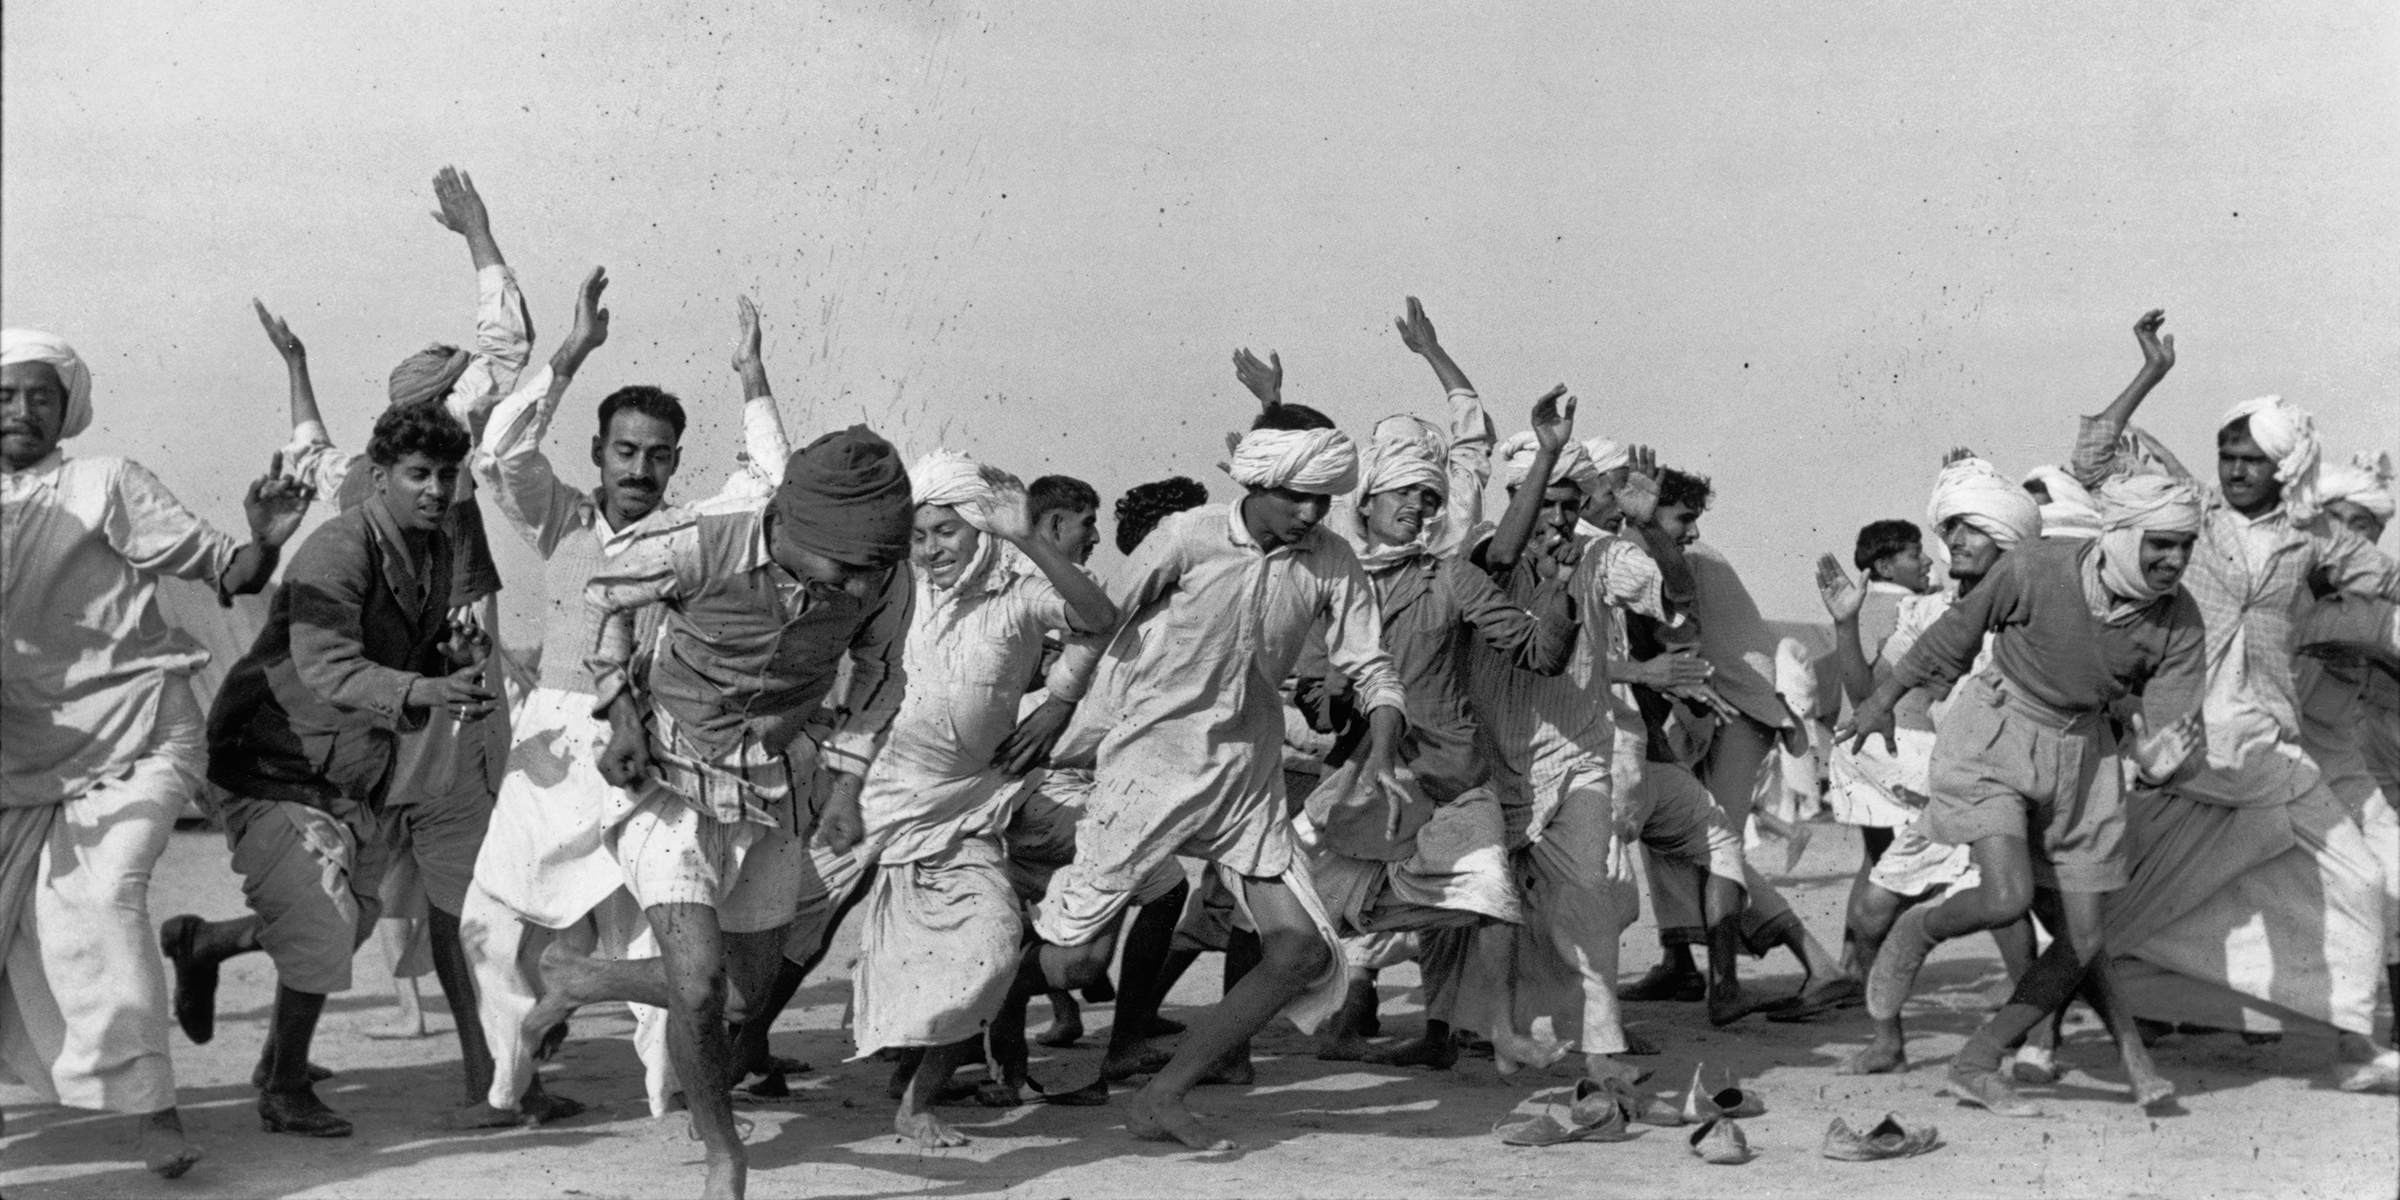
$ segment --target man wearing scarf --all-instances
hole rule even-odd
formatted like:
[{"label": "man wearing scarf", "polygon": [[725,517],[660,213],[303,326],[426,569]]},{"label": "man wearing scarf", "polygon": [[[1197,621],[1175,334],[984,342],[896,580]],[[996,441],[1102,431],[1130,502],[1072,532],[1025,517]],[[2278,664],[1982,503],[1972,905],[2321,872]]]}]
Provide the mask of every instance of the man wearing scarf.
[{"label": "man wearing scarf", "polygon": [[[791,947],[816,943],[793,925],[826,923],[860,878],[858,798],[865,770],[900,703],[912,584],[906,569],[912,507],[907,473],[889,443],[862,425],[826,435],[791,456],[767,508],[703,515],[646,534],[594,573],[584,595],[597,641],[587,659],[597,695],[593,710],[613,731],[600,757],[600,774],[622,791],[610,797],[608,844],[662,948],[661,958],[611,962],[585,957],[554,941],[541,959],[547,992],[524,1023],[544,1031],[582,1004],[621,999],[668,1009],[668,1049],[706,1149],[709,1195],[740,1195],[746,1183],[746,1155],[733,1121],[731,1044],[725,1022],[728,983],[745,1010],[766,993]],[[816,722],[845,655],[851,664],[844,714],[830,733]],[[636,670],[636,617],[652,604],[662,608],[654,647]]]},{"label": "man wearing scarf", "polygon": [[878,865],[864,905],[860,958],[853,975],[857,1058],[891,1047],[903,1052],[895,1080],[904,1081],[894,1128],[924,1150],[962,1145],[968,1140],[933,1114],[934,1100],[957,1066],[979,1057],[983,1030],[997,1014],[1016,974],[1022,931],[1015,895],[1003,866],[1009,778],[994,761],[1014,727],[1025,683],[1041,663],[1044,634],[1087,635],[1114,631],[1118,612],[1101,587],[1058,545],[1035,535],[1023,484],[957,453],[936,450],[912,470],[915,602],[902,657],[909,685],[861,793],[862,857]]},{"label": "man wearing scarf", "polygon": [[[2322,451],[2310,413],[2271,395],[2236,405],[2218,423],[2216,484],[2202,495],[2203,525],[2186,583],[2206,620],[2207,766],[2173,791],[2180,804],[2260,811],[2267,824],[2256,836],[2226,837],[2206,851],[2209,869],[2143,873],[2161,885],[2121,899],[2111,921],[2139,926],[2113,944],[2155,970],[2129,968],[2126,983],[2135,1008],[2147,1018],[2218,1026],[2269,1026],[2293,1013],[2332,1025],[2354,1052],[2370,1035],[2383,946],[2379,865],[2302,742],[2295,660],[2298,622],[2317,591],[2369,600],[2400,600],[2400,565],[2323,511]],[[2079,480],[2094,484],[2136,470],[2179,468],[2130,424],[2144,397],[2173,364],[2172,341],[2157,339],[2155,311],[2137,329],[2147,360],[2142,374],[2103,413],[2083,421],[2070,467]],[[2317,956],[2269,955],[2263,942],[2227,943],[2220,935],[2236,920],[2267,929],[2276,939],[2323,947]],[[2156,823],[2151,855],[2163,864],[2191,848],[2167,835],[2194,822]]]},{"label": "man wearing scarf", "polygon": [[201,1155],[183,1138],[168,1043],[168,991],[147,918],[148,878],[205,769],[201,713],[188,682],[208,653],[159,618],[153,590],[160,573],[211,583],[223,597],[260,591],[307,508],[307,489],[277,478],[253,483],[243,500],[254,541],[242,545],[191,513],[141,464],[112,457],[67,457],[59,445],[92,425],[91,373],[72,347],[48,332],[11,328],[0,334],[0,604],[6,634],[0,693],[0,1075],[69,1107],[137,1114],[141,1155],[151,1171],[180,1177]]},{"label": "man wearing scarf", "polygon": [[[2198,608],[2178,586],[2203,519],[2198,493],[2184,482],[2146,475],[2101,488],[2104,533],[2097,541],[2037,540],[2019,545],[1925,633],[1839,734],[1857,745],[1873,734],[1890,742],[1894,704],[1911,687],[1951,687],[1929,768],[1924,832],[1935,841],[1971,845],[1979,883],[1903,913],[1879,951],[1868,981],[1867,1008],[1879,1024],[1875,1041],[1853,1065],[1859,1071],[1893,1070],[1906,1063],[1897,1016],[1928,953],[1942,940],[2007,925],[2035,908],[2055,940],[2018,982],[2009,1000],[1958,1053],[1948,1083],[1961,1098],[2007,1116],[2039,1115],[1998,1073],[2004,1050],[2086,988],[2115,1036],[2140,1104],[2163,1102],[2174,1090],[2155,1073],[2115,988],[2102,943],[2101,900],[2130,878],[2119,755],[2131,760],[2144,784],[2158,787],[2186,773],[2199,748],[2203,636]],[[2110,710],[2137,697],[2146,722],[2130,746],[2120,748]],[[1992,636],[1991,667],[1969,677],[1988,632]]]},{"label": "man wearing scarf", "polygon": [[1190,1087],[1282,1011],[1309,1032],[1342,1000],[1346,972],[1305,856],[1293,846],[1280,767],[1283,727],[1281,688],[1311,631],[1322,624],[1331,663],[1354,681],[1371,725],[1363,755],[1360,807],[1381,810],[1383,833],[1394,840],[1407,835],[1398,770],[1407,701],[1381,640],[1373,587],[1346,543],[1320,525],[1333,497],[1357,486],[1359,455],[1349,439],[1333,429],[1259,428],[1238,439],[1230,472],[1248,491],[1235,505],[1204,507],[1168,516],[1136,552],[1110,593],[1125,622],[1100,669],[1120,679],[1109,687],[1113,721],[1098,746],[1095,790],[1078,831],[1075,860],[1055,873],[1033,923],[1043,944],[1029,947],[1017,991],[1083,986],[1104,974],[1122,912],[1153,865],[1178,852],[1207,860],[1232,884],[1260,934],[1264,958],[1192,1030],[1170,1061],[1134,1099],[1128,1124],[1136,1135],[1220,1148],[1183,1105]]},{"label": "man wearing scarf", "polygon": [[[1462,555],[1432,548],[1459,539],[1444,536],[1455,456],[1442,433],[1420,418],[1400,413],[1377,423],[1354,498],[1334,512],[1333,527],[1352,544],[1376,589],[1387,647],[1408,697],[1409,733],[1402,753],[1417,786],[1438,807],[1403,858],[1360,857],[1340,852],[1330,834],[1304,817],[1297,825],[1329,909],[1346,933],[1342,950],[1353,973],[1343,1008],[1320,1038],[1319,1058],[1397,1062],[1445,1069],[1456,1061],[1451,1031],[1469,975],[1507,977],[1514,929],[1480,927],[1518,924],[1522,912],[1509,861],[1504,815],[1468,692],[1464,666],[1477,644],[1521,670],[1554,676],[1566,669],[1576,644],[1576,626],[1564,579],[1544,578],[1520,606]],[[1422,1039],[1387,1051],[1369,1051],[1360,1030],[1374,1002],[1374,972],[1421,955],[1427,995],[1427,1025]],[[1347,681],[1320,660],[1302,663],[1303,693],[1337,714],[1336,747],[1354,743],[1365,731],[1347,704]],[[1466,1027],[1487,1031],[1504,1059],[1538,1059],[1542,1054],[1523,1045],[1508,1005],[1465,1012]],[[1501,552],[1514,559],[1531,533],[1540,491],[1519,488],[1503,524],[1518,534]],[[1537,427],[1562,444],[1572,421],[1546,406],[1536,412]],[[1504,998],[1507,989],[1479,988],[1477,995]]]}]

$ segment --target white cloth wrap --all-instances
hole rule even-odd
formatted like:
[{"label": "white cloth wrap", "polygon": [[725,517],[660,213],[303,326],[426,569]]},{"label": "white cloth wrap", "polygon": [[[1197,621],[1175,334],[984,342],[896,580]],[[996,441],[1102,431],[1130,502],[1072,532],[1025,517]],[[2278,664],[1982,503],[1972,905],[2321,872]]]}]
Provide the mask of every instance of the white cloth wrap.
[{"label": "white cloth wrap", "polygon": [[2395,500],[2391,488],[2394,478],[2394,469],[2389,453],[2370,454],[2362,452],[2353,456],[2351,463],[2322,465],[2318,473],[2319,504],[2342,501],[2359,505],[2388,523],[2395,515]]},{"label": "white cloth wrap", "polygon": [[[1592,455],[1582,443],[1569,442],[1562,447],[1545,487],[1571,483],[1589,494],[1599,486],[1599,473],[1594,468]],[[1511,490],[1526,482],[1538,451],[1538,440],[1531,431],[1520,431],[1502,442],[1495,453],[1502,466],[1504,485]]]},{"label": "white cloth wrap", "polygon": [[1336,429],[1307,430],[1252,430],[1242,436],[1234,452],[1229,474],[1236,482],[1248,487],[1283,488],[1310,494],[1337,495],[1355,490],[1359,479],[1359,455],[1353,441]]},{"label": "white cloth wrap", "polygon": [[2117,477],[2103,483],[2097,495],[2101,511],[2099,578],[2108,591],[2126,600],[2147,601],[2163,594],[2149,586],[2140,564],[2142,540],[2144,533],[2198,533],[2202,523],[2202,501],[2198,490],[2187,480],[2155,474]]},{"label": "white cloth wrap", "polygon": [[2040,483],[2050,498],[2049,502],[2039,505],[2042,537],[2087,539],[2097,537],[2100,530],[2100,515],[2097,503],[2090,492],[2061,467],[2053,464],[2034,467],[2024,478],[2025,485]]},{"label": "white cloth wrap", "polygon": [[2262,451],[2276,461],[2276,478],[2282,483],[2284,507],[2295,520],[2305,520],[2316,514],[2321,504],[2319,474],[2322,451],[2312,414],[2272,394],[2238,404],[2228,411],[2220,421],[2219,429],[2247,417],[2250,436]]},{"label": "white cloth wrap", "polygon": [[909,472],[912,500],[916,505],[950,506],[970,525],[979,530],[988,530],[988,509],[995,499],[994,491],[983,475],[984,468],[969,456],[944,449],[935,449],[922,456]]},{"label": "white cloth wrap", "polygon": [[1630,448],[1605,437],[1596,437],[1581,443],[1591,462],[1592,472],[1598,476],[1630,463]]},{"label": "white cloth wrap", "polygon": [[72,347],[56,336],[44,331],[22,328],[9,328],[0,332],[0,366],[21,363],[41,362],[52,365],[67,391],[67,403],[60,432],[61,441],[74,437],[88,429],[92,419],[90,372]]},{"label": "white cloth wrap", "polygon": [[1991,462],[1973,456],[1946,465],[1936,479],[1928,509],[1929,521],[1939,533],[1952,519],[1963,519],[2007,549],[2043,535],[2041,507],[2020,484],[2001,474]]}]

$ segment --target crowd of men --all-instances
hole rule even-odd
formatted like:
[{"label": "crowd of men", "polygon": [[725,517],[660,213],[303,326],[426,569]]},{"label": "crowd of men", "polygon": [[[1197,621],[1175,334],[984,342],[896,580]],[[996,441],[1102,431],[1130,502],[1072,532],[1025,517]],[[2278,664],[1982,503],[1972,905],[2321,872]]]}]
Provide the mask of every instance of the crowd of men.
[{"label": "crowd of men", "polygon": [[[687,412],[660,386],[617,385],[598,402],[591,491],[563,484],[542,446],[568,392],[610,333],[602,270],[582,282],[568,333],[533,371],[529,316],[469,178],[443,171],[436,217],[468,243],[481,290],[473,347],[435,344],[401,362],[362,453],[339,449],[318,413],[302,341],[258,309],[288,375],[294,440],[245,494],[246,544],[193,516],[139,463],[62,452],[93,420],[92,378],[64,340],[12,327],[0,356],[6,646],[0,805],[0,1070],[57,1104],[138,1115],[141,1156],[169,1178],[200,1160],[178,1121],[168,1027],[209,1042],[221,965],[263,951],[277,984],[253,1082],[267,1131],[340,1138],[353,1126],[315,1095],[314,1031],[379,922],[434,974],[457,1020],[463,1127],[561,1120],[579,1109],[536,1076],[581,1005],[629,1002],[654,1113],[681,1103],[706,1148],[707,1195],[740,1195],[746,1168],[731,1093],[786,1086],[766,1034],[847,919],[859,928],[851,1023],[857,1055],[889,1058],[896,1131],[927,1147],[962,1143],[937,1102],[1120,1104],[1135,1135],[1219,1146],[1183,1103],[1195,1085],[1250,1080],[1249,1040],[1280,1014],[1317,1035],[1322,1056],[1442,1069],[1485,1047],[1504,1075],[1578,1055],[1586,1089],[1624,1097],[1647,1076],[1623,1002],[1702,1002],[1710,1022],[1872,1020],[1856,1073],[1904,1067],[1903,1003],[1938,942],[1990,930],[2014,989],[1948,1067],[1947,1086],[1996,1114],[2032,1115],[2068,1004],[2082,998],[2110,1029],[2140,1105],[2174,1095],[2146,1048],[2161,1035],[2304,1018],[2341,1031],[2346,1088],[2391,1090],[2400,1057],[2375,1039],[2378,995],[2400,985],[2400,567],[2375,547],[2394,511],[2388,458],[2328,461],[2306,411],[2272,396],[2235,407],[2218,426],[2212,481],[2131,422],[2175,358],[2156,311],[2135,326],[2145,363],[2123,395],[2060,439],[2070,458],[2017,477],[1962,449],[1939,466],[1927,516],[1949,563],[1943,580],[1915,522],[1878,520],[1817,574],[1836,637],[1829,654],[1777,638],[1729,562],[1698,538],[1712,483],[1607,439],[1576,440],[1576,399],[1555,387],[1505,440],[1414,298],[1396,326],[1447,396],[1442,420],[1395,413],[1354,439],[1318,410],[1282,399],[1280,361],[1235,355],[1260,412],[1229,444],[1230,505],[1181,476],[1132,488],[1112,509],[1122,568],[1095,578],[1103,500],[1074,477],[1018,478],[947,447],[914,461],[862,424],[789,448],[746,299],[732,361],[744,393],[742,466],[705,501],[670,504]],[[1865,847],[1838,950],[1818,942],[1753,862],[1747,830],[1819,817],[1859,827]],[[147,879],[191,799],[223,828],[251,915],[150,923]],[[205,581],[223,598],[263,590],[281,564],[266,623],[204,712],[189,679],[207,655],[157,614],[159,575]],[[1050,996],[1053,1043],[1081,1036],[1077,992],[1117,1003],[1099,1079],[1034,1079],[1027,1004]],[[497,526],[536,552],[546,604],[538,629],[498,627]],[[1375,972],[1414,960],[1424,980],[1425,1029],[1380,1042]],[[1182,972],[1207,950],[1226,954],[1224,997],[1184,1029],[1158,1011]],[[1656,971],[1620,984],[1617,952],[1646,877],[1663,951]],[[1784,947],[1807,972],[1795,996],[1745,992],[1739,961]],[[279,562],[313,500],[339,509]]]}]

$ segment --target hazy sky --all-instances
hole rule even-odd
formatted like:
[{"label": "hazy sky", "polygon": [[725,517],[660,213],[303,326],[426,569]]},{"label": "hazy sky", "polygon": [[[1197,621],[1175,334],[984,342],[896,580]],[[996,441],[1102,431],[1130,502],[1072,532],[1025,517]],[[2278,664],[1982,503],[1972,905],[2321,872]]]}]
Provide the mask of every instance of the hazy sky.
[{"label": "hazy sky", "polygon": [[2224,407],[2272,391],[2314,410],[2333,452],[2400,444],[2400,6],[2383,3],[1661,5],[917,4],[11,2],[5,9],[4,231],[0,259],[6,322],[59,330],[92,360],[98,420],[74,450],[139,456],[210,518],[238,524],[238,486],[285,436],[283,374],[247,306],[260,295],[306,339],[335,436],[362,445],[393,362],[430,340],[466,337],[474,289],[463,245],[428,219],[432,172],[446,162],[473,172],[531,301],[546,357],[583,271],[608,266],[615,337],[585,370],[552,444],[579,481],[595,403],[622,382],[661,383],[695,412],[681,493],[712,491],[736,448],[738,388],[727,362],[736,292],[754,293],[769,321],[768,364],[796,439],[863,418],[914,453],[943,442],[1024,474],[1078,473],[1107,494],[1178,471],[1230,498],[1220,437],[1252,415],[1227,361],[1237,345],[1282,352],[1289,394],[1358,429],[1391,410],[1440,411],[1440,393],[1389,323],[1413,292],[1509,430],[1533,395],[1562,380],[1583,398],[1581,432],[1655,443],[1667,462],[1714,475],[1722,498],[1704,524],[1774,617],[1819,617],[1806,564],[1875,517],[1918,518],[1941,450],[1965,442],[2017,470],[2065,455],[2076,415],[2104,404],[2139,362],[2128,327],[2144,307],[2166,306],[2184,359],[2146,419],[2197,462]]}]

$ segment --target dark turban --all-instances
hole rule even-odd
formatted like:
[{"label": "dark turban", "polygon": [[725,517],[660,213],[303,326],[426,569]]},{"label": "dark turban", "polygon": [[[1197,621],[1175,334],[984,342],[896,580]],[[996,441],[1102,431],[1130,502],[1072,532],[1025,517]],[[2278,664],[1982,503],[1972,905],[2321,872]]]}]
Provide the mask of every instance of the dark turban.
[{"label": "dark turban", "polygon": [[911,489],[906,468],[895,448],[863,424],[825,435],[789,457],[772,503],[781,534],[800,547],[848,566],[882,568],[903,560],[909,552],[913,518]]},{"label": "dark turban", "polygon": [[391,404],[400,405],[429,399],[444,400],[472,361],[472,354],[468,350],[436,343],[404,360],[394,369],[389,378],[389,396]]}]

